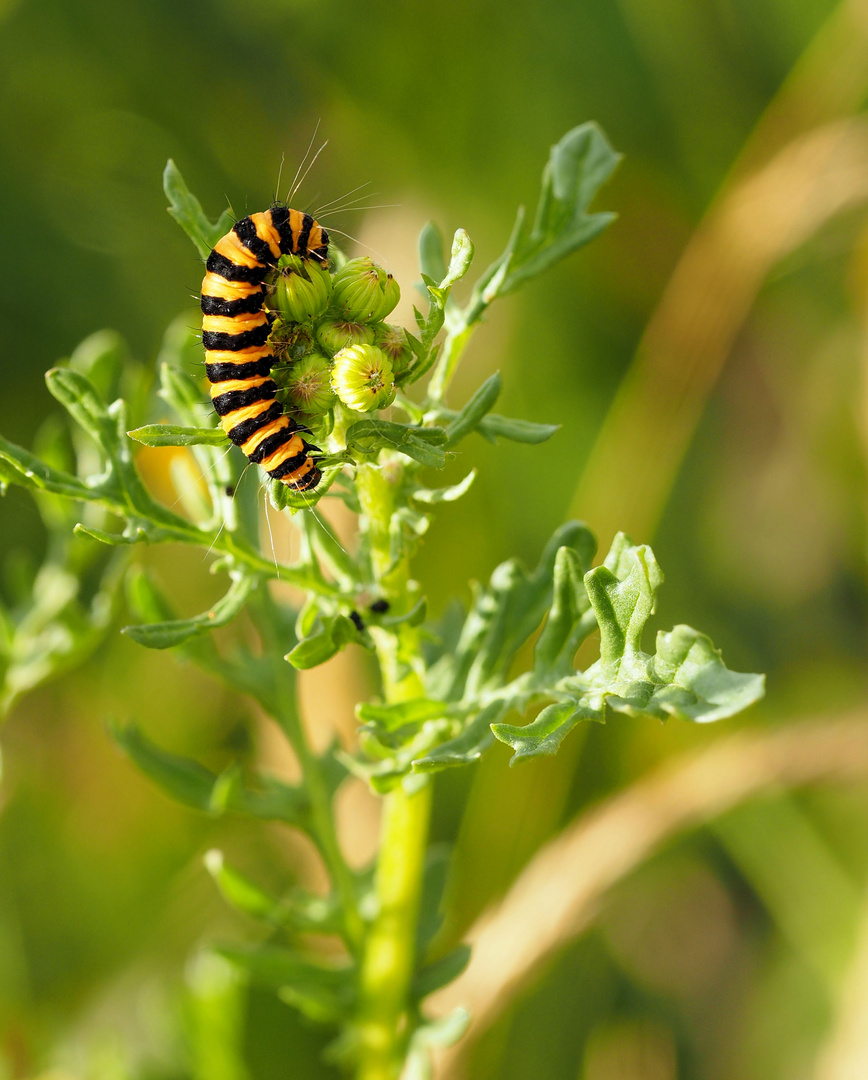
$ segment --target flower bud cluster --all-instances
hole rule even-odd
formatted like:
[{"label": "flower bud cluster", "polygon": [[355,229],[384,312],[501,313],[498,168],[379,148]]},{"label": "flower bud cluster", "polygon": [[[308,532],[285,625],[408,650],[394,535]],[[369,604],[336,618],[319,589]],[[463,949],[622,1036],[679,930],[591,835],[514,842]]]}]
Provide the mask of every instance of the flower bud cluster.
[{"label": "flower bud cluster", "polygon": [[271,340],[294,343],[293,349],[283,351],[289,367],[275,372],[288,396],[289,405],[312,420],[330,412],[338,401],[354,412],[369,412],[387,407],[395,399],[396,381],[408,368],[412,355],[404,329],[383,322],[400,300],[400,289],[393,277],[367,257],[349,260],[334,274],[316,260],[288,254],[278,262],[278,274],[268,306],[277,317]]}]

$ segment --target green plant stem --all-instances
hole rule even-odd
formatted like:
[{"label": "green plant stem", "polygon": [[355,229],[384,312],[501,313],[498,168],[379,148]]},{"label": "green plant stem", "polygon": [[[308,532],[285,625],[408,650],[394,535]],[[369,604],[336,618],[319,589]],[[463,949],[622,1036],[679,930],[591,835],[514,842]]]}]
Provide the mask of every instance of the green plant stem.
[{"label": "green plant stem", "polygon": [[[375,882],[377,913],[369,930],[361,967],[358,1023],[359,1049],[357,1080],[396,1080],[402,1068],[408,1035],[407,1006],[415,959],[416,929],[423,876],[431,799],[431,783],[426,781],[410,793],[400,784],[384,797],[380,853]],[[392,566],[389,539],[389,526],[402,477],[400,466],[391,461],[384,466],[364,465],[359,470],[358,489],[362,510],[362,524],[369,545],[373,570],[379,587],[396,613],[403,613],[411,607],[409,563],[406,558]],[[394,634],[378,630],[374,635],[382,675],[384,696],[390,704],[423,695],[417,630],[403,625]]]},{"label": "green plant stem", "polygon": [[432,784],[426,783],[411,795],[400,785],[385,797],[381,830],[381,852],[376,874],[377,915],[369,931],[361,970],[359,1023],[360,1049],[358,1080],[396,1080],[401,1071],[408,1032],[405,1022],[408,993],[414,967],[416,927],[428,831]]},{"label": "green plant stem", "polygon": [[344,857],[338,840],[330,796],[319,761],[307,742],[300,720],[296,714],[292,734],[285,728],[298,758],[311,802],[311,817],[317,845],[335,888],[340,896],[344,919],[345,941],[352,954],[358,955],[364,940],[364,924],[359,911],[354,877]]},{"label": "green plant stem", "polygon": [[429,400],[439,403],[443,401],[449,385],[471,336],[487,305],[482,305],[479,310],[461,311],[459,324],[451,327],[444,342],[441,354],[434,369],[428,391]]},{"label": "green plant stem", "polygon": [[[298,711],[294,677],[280,677],[286,675],[283,668],[279,669],[273,713],[297,756],[310,801],[313,836],[334,886],[340,896],[344,920],[344,940],[351,953],[359,955],[364,937],[365,929],[359,909],[354,878],[341,850],[337,835],[330,794],[324,777],[320,760],[311,748]],[[283,665],[281,644],[276,633],[276,624],[271,597],[263,585],[258,602],[250,606],[266,651],[279,664]]]}]

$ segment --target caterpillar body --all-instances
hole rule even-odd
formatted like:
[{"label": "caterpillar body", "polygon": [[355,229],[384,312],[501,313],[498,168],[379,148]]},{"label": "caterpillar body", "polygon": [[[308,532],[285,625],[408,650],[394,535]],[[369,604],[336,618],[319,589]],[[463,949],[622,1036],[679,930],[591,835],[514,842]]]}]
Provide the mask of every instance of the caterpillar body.
[{"label": "caterpillar body", "polygon": [[212,402],[227,435],[253,463],[260,465],[270,476],[301,492],[317,487],[322,475],[309,451],[316,450],[301,437],[309,431],[294,421],[276,399],[277,386],[270,374],[275,359],[267,342],[274,317],[262,308],[267,294],[266,277],[275,268],[280,255],[293,254],[325,262],[328,251],[328,233],[308,214],[283,206],[274,206],[269,210],[242,218],[216,244],[207,259],[201,294],[206,371]]}]

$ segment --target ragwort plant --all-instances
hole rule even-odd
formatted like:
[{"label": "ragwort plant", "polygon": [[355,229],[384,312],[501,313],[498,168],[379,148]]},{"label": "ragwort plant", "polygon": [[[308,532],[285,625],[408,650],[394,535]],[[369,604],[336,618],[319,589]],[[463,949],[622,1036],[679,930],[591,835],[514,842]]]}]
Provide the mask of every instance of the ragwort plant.
[{"label": "ragwort plant", "polygon": [[[336,1036],[330,1052],[361,1080],[428,1076],[430,1046],[459,1038],[466,1017],[426,1021],[424,997],[456,977],[470,958],[464,945],[444,956],[428,950],[438,925],[438,874],[425,874],[433,774],[475,763],[496,739],[513,747],[512,764],[555,752],[576,724],[617,714],[707,722],[730,716],[762,696],[762,677],[730,672],[708,638],[683,624],[658,635],[652,653],[642,650],[642,636],[663,577],[651,549],[620,535],[596,568],[594,538],[584,523],[570,522],[557,529],[532,570],[508,560],[478,586],[458,628],[428,624],[424,591],[412,575],[411,559],[438,505],[466,495],[475,473],[451,487],[430,486],[432,475],[469,435],[539,444],[557,429],[493,413],[502,380],[493,374],[461,408],[447,402],[449,387],[469,339],[492,305],[598,235],[613,217],[587,208],[619,160],[599,130],[591,123],[572,130],[552,149],[533,221],[520,210],[504,251],[475,282],[464,305],[451,295],[470,270],[474,247],[464,230],[456,231],[448,260],[437,228],[426,226],[419,245],[426,307],[412,333],[383,321],[397,301],[398,285],[365,259],[309,273],[299,258],[283,257],[268,304],[276,316],[272,331],[280,398],[321,449],[322,482],[311,492],[295,492],[279,481],[266,482],[271,506],[294,516],[302,551],[293,565],[279,565],[259,548],[258,479],[215,422],[203,426],[203,384],[188,373],[201,363],[201,344],[177,323],[168,331],[159,363],[159,393],[173,420],[130,428],[129,415],[148,417],[147,382],[112,335],[96,335],[47,377],[48,389],[70,414],[71,432],[48,426],[35,455],[0,439],[0,480],[33,490],[51,535],[50,550],[27,608],[5,614],[4,704],[85,655],[111,624],[122,577],[135,622],[122,631],[144,647],[174,651],[258,702],[279,726],[301,764],[301,780],[294,786],[233,764],[219,775],[157,747],[133,724],[114,730],[117,740],[137,765],[173,797],[207,813],[240,813],[300,829],[314,841],[331,879],[329,896],[272,896],[212,851],[206,863],[226,901],[268,926],[268,941],[255,949],[223,948],[222,954]],[[358,747],[314,753],[300,721],[295,672],[320,665],[348,646],[369,650],[380,669],[380,696],[358,705]],[[128,561],[134,544],[187,543],[204,548],[228,583],[224,597],[203,614],[180,617],[147,572]],[[363,874],[349,867],[336,836],[333,800],[343,780],[361,776],[382,798],[381,844],[375,868]],[[189,447],[204,481],[179,468],[174,479],[186,517],[154,500],[135,467],[134,445]],[[170,161],[164,177],[171,212],[204,257],[232,223],[228,213],[212,224]],[[325,498],[340,498],[357,518],[357,544],[346,551],[315,504]],[[219,649],[210,631],[230,623],[246,609],[259,638]],[[343,942],[343,960],[326,959],[308,944],[310,933],[334,935]],[[291,609],[268,589],[275,577],[296,586],[306,597],[299,611]],[[599,632],[599,658],[582,672],[573,665],[580,644]],[[351,298],[370,286],[378,298],[360,316]],[[530,723],[507,722],[533,712]],[[100,560],[100,543],[115,553]]]}]

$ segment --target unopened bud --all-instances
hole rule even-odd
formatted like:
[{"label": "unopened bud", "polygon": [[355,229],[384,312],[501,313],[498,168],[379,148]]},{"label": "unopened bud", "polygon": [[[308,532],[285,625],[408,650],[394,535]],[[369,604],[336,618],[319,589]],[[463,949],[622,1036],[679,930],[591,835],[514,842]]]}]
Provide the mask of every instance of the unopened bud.
[{"label": "unopened bud", "polygon": [[317,326],[315,332],[318,343],[329,355],[334,355],[342,349],[350,346],[374,343],[374,329],[362,323],[339,320],[322,320]]},{"label": "unopened bud", "polygon": [[284,318],[292,322],[300,323],[307,322],[323,313],[328,307],[332,292],[332,278],[325,266],[312,259],[304,259],[295,254],[281,257],[278,267],[279,271],[272,302]]},{"label": "unopened bud", "polygon": [[309,353],[302,358],[292,363],[283,380],[293,406],[306,413],[321,414],[327,411],[335,404],[335,395],[330,384],[331,371],[328,358],[315,353]]},{"label": "unopened bud", "polygon": [[366,412],[384,408],[393,402],[396,392],[390,362],[383,351],[372,345],[357,345],[343,349],[335,356],[332,368],[331,385],[340,400],[350,408],[360,412]]},{"label": "unopened bud", "polygon": [[348,320],[366,323],[380,321],[394,309],[400,298],[400,288],[393,277],[367,257],[350,260],[335,274],[333,281],[332,310]]},{"label": "unopened bud", "polygon": [[395,378],[400,377],[408,368],[413,356],[404,328],[393,324],[379,323],[373,326],[375,332],[374,344],[384,352],[389,359]]}]

